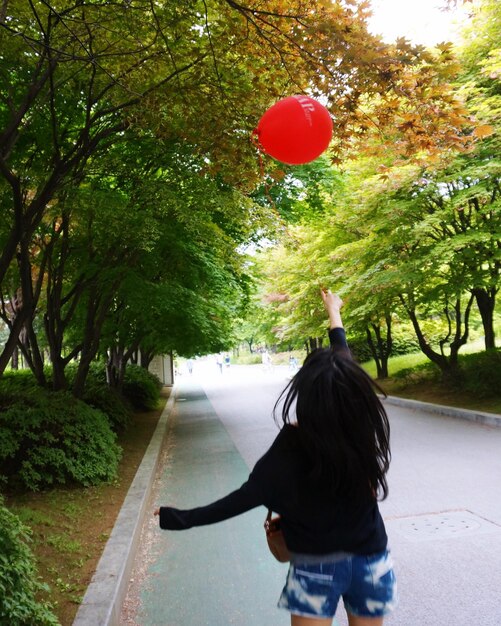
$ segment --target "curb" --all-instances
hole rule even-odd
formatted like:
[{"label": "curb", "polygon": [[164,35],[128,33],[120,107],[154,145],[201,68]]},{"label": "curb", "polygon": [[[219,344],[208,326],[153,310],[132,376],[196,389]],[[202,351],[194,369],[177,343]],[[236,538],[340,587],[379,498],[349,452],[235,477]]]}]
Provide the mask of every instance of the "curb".
[{"label": "curb", "polygon": [[501,427],[501,415],[485,412],[464,409],[442,405],[438,405],[426,402],[402,398],[394,396],[388,396],[382,400],[386,403],[412,409],[419,409],[424,411],[469,421],[485,425],[496,427]]},{"label": "curb", "polygon": [[120,614],[127,590],[136,550],[140,535],[160,455],[160,451],[167,428],[168,419],[175,403],[176,392],[174,386],[160,418],[141,463],[131,484],[91,581],[74,620],[73,626],[120,626]]}]

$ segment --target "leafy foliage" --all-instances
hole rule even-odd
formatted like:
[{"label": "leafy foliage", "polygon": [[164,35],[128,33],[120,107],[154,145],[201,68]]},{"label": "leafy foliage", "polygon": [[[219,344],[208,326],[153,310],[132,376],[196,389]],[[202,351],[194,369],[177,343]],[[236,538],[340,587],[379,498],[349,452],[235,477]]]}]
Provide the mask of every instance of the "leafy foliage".
[{"label": "leafy foliage", "polygon": [[[357,337],[366,334],[373,346],[377,336],[380,361],[397,349],[393,325],[411,322],[415,336],[411,343],[416,345],[444,371],[457,368],[459,350],[468,340],[473,319],[480,316],[486,349],[495,347],[496,300],[501,277],[501,165],[499,159],[500,104],[498,58],[494,42],[500,39],[501,5],[485,0],[474,8],[474,27],[468,30],[457,56],[464,63],[457,77],[457,88],[478,126],[474,133],[475,140],[466,153],[446,151],[412,162],[388,147],[384,159],[372,157],[370,148],[344,165],[343,179],[336,198],[328,198],[322,221],[312,222],[306,218],[299,227],[289,230],[281,245],[263,255],[262,272],[266,277],[265,291],[274,302],[273,311],[280,314],[275,326],[279,340],[285,334],[307,336],[323,331],[320,325],[324,318],[317,294],[318,286],[323,284],[340,292],[346,302],[345,313],[351,331]],[[439,46],[442,54],[449,54],[445,47]]]},{"label": "leafy foliage", "polygon": [[462,387],[479,397],[499,397],[499,381],[501,378],[501,350],[497,349],[495,350],[488,350],[482,353],[476,354],[463,355],[460,362],[460,366],[462,375]]},{"label": "leafy foliage", "polygon": [[0,495],[0,624],[12,626],[58,626],[59,622],[51,611],[50,605],[37,601],[36,596],[41,590],[45,591],[47,587],[38,581],[34,558],[28,544],[30,538],[29,529],[21,523],[19,519],[5,507],[3,499]]},{"label": "leafy foliage", "polygon": [[108,419],[113,430],[117,432],[124,430],[130,423],[132,414],[130,407],[122,395],[116,390],[112,388],[104,381],[100,381],[91,376],[87,376],[85,389],[82,400],[87,404],[105,414]]},{"label": "leafy foliage", "polygon": [[160,397],[161,382],[157,377],[144,368],[136,365],[130,365],[126,371],[123,387],[123,394],[130,402],[135,409],[146,410],[151,410],[156,408]]},{"label": "leafy foliage", "polygon": [[[334,281],[347,288],[341,274],[353,276],[351,310],[359,325],[381,333],[397,305],[422,315],[452,310],[471,288],[487,325],[492,313],[498,274],[495,218],[487,224],[488,210],[495,216],[498,201],[483,207],[488,191],[495,195],[497,171],[493,160],[498,96],[493,83],[498,61],[497,51],[472,44],[462,57],[466,69],[460,79],[468,110],[450,87],[461,69],[449,44],[427,50],[400,39],[389,46],[368,32],[366,2],[275,0],[266,4],[208,0],[177,4],[128,1],[121,12],[110,2],[55,6],[11,0],[0,8],[0,143],[0,315],[10,331],[0,358],[1,373],[17,346],[41,385],[45,385],[43,350],[48,349],[53,366],[52,383],[55,390],[69,388],[66,366],[77,357],[79,365],[70,385],[75,396],[82,397],[89,368],[97,354],[108,354],[109,378],[119,388],[130,355],[173,351],[186,356],[225,349],[235,336],[234,320],[241,318],[250,294],[248,260],[241,246],[269,234],[276,204],[281,215],[298,226],[277,261],[283,265],[275,292],[283,299],[271,304],[268,328],[286,342],[324,334],[319,310],[313,299],[319,285],[297,285],[300,280]],[[296,92],[322,97],[332,114],[335,132],[330,159],[357,155],[357,162],[347,162],[348,178],[332,167],[327,158],[294,170],[259,158],[249,136],[263,111],[277,98]],[[433,237],[452,210],[461,226],[465,204],[480,204],[472,226],[437,242]],[[424,219],[432,203],[438,204],[446,180],[458,191],[447,207]],[[419,244],[408,257],[394,249],[406,238]],[[452,157],[454,149],[474,149],[475,158]],[[298,262],[288,259],[301,243],[305,252]],[[485,263],[466,262],[468,247]],[[450,346],[459,347],[467,330],[463,327]],[[497,16],[493,0],[485,0],[483,9]],[[428,280],[441,258],[439,278]],[[497,25],[484,28],[491,41]],[[389,287],[396,273],[402,282]],[[433,312],[427,301],[437,297]],[[456,173],[467,162],[468,172]]]},{"label": "leafy foliage", "polygon": [[[501,350],[489,350],[479,353],[460,355],[458,366],[453,378],[447,377],[447,382],[453,385],[457,390],[470,392],[479,398],[495,398],[499,396],[499,382],[501,374]],[[430,362],[426,362],[418,366],[402,369],[395,374],[395,378],[404,380],[408,384],[443,381],[443,375],[435,364]]]},{"label": "leafy foliage", "polygon": [[19,394],[11,405],[0,413],[0,474],[6,476],[12,484],[18,484],[32,491],[57,484],[76,483],[86,486],[114,479],[121,452],[107,418],[101,411],[94,409],[65,392],[48,392],[33,386],[24,393]]},{"label": "leafy foliage", "polygon": [[[121,311],[122,303],[112,308],[113,298],[129,268],[139,266],[166,233],[158,224],[161,219],[179,233],[194,257],[186,273],[210,275],[215,286],[227,285],[224,311],[200,318],[219,319],[221,345],[232,331],[224,325],[245,281],[234,248],[261,229],[260,211],[246,198],[263,174],[249,137],[260,116],[275,99],[289,93],[310,91],[314,96],[324,97],[334,119],[336,153],[340,146],[360,147],[373,132],[407,155],[463,143],[466,118],[446,82],[455,73],[455,62],[447,47],[433,53],[400,40],[391,46],[367,32],[367,3],[319,2],[315,0],[272,0],[264,10],[259,3],[207,0],[180,4],[128,1],[119,12],[115,4],[105,2],[56,6],[49,2],[27,4],[21,0],[3,2],[0,14],[0,85],[0,219],[2,315],[11,332],[0,361],[3,372],[17,342],[43,385],[41,330],[43,325],[54,366],[54,387],[66,388],[64,369],[68,361],[79,354],[82,365],[75,382],[75,394],[81,394],[88,366],[98,350],[103,319]],[[313,216],[322,211],[332,183],[315,164],[296,175],[305,181],[304,198],[292,195],[284,213],[296,219],[298,211],[308,206]],[[62,349],[77,321],[87,330],[67,350]],[[216,240],[231,271],[223,272],[222,255],[212,255],[212,240]],[[180,269],[175,258],[159,258],[170,271]],[[280,178],[280,171],[269,161],[267,176]],[[44,321],[32,317],[42,299]],[[193,290],[176,272],[175,282]],[[236,288],[236,297],[228,303],[229,288]],[[182,345],[181,352],[195,352],[195,348]],[[159,281],[154,272],[145,281]]]}]

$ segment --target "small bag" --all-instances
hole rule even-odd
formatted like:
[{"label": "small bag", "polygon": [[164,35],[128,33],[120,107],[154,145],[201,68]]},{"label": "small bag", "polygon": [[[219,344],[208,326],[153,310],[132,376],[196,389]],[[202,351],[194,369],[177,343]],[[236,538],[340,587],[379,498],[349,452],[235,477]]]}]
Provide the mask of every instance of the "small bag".
[{"label": "small bag", "polygon": [[268,546],[272,554],[279,562],[284,563],[290,561],[290,554],[284,539],[280,524],[280,517],[272,518],[272,511],[269,509],[264,525]]}]

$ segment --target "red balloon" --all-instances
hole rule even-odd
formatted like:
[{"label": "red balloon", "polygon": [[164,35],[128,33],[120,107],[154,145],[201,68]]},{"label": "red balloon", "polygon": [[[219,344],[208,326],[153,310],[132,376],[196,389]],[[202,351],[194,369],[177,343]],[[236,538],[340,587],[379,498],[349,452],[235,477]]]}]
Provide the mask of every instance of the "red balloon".
[{"label": "red balloon", "polygon": [[274,158],[286,164],[304,164],[316,159],[328,146],[332,136],[333,126],[331,116],[325,107],[315,100],[309,97],[301,95],[295,95],[278,101],[263,114],[255,131],[260,145],[265,152]]}]

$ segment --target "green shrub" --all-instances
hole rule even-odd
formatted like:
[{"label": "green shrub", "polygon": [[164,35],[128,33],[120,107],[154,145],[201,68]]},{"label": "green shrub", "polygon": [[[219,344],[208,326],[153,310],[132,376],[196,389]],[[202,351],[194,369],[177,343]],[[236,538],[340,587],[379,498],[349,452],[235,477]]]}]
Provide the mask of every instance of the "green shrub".
[{"label": "green shrub", "polygon": [[361,363],[369,362],[373,357],[368,344],[366,338],[360,337],[354,337],[356,338],[349,337],[349,347],[352,354],[355,360]]},{"label": "green shrub", "polygon": [[486,398],[493,397],[499,394],[499,382],[501,378],[501,349],[492,350],[475,353],[459,355],[457,370],[444,373],[432,362],[428,361],[410,368],[401,369],[394,374],[395,378],[401,380],[407,385],[423,382],[435,382],[442,381],[450,386],[473,393],[478,397]]},{"label": "green shrub", "polygon": [[[91,406],[102,411],[109,419],[112,429],[116,432],[123,430],[129,425],[132,415],[131,407],[124,397],[119,393],[108,385],[106,381],[106,369],[103,361],[91,362],[90,369],[85,383],[85,387],[82,400]],[[77,370],[77,363],[70,363],[66,369],[66,373],[69,385],[72,386]]]},{"label": "green shrub", "polygon": [[60,623],[51,611],[50,605],[36,600],[36,594],[49,589],[38,580],[33,555],[27,543],[30,538],[29,529],[23,525],[17,517],[4,506],[3,500],[0,495],[0,626],[56,626]]},{"label": "green shrub", "polygon": [[122,392],[135,409],[142,410],[152,410],[157,407],[160,397],[160,392],[162,385],[159,379],[146,369],[137,365],[129,364],[126,369]]},{"label": "green shrub", "polygon": [[393,374],[394,378],[404,381],[407,384],[416,384],[425,381],[439,381],[441,378],[441,371],[439,367],[427,359],[425,362],[413,366],[400,369]]},{"label": "green shrub", "polygon": [[242,365],[246,365],[261,364],[262,362],[262,357],[260,353],[255,352],[251,354],[249,353],[245,353],[233,358],[232,360],[234,364]]},{"label": "green shrub", "polygon": [[499,391],[501,378],[501,349],[494,349],[477,353],[463,355],[460,360],[461,386],[466,390],[482,398],[493,397],[499,395]]},{"label": "green shrub", "polygon": [[125,429],[130,423],[132,415],[131,407],[125,398],[115,390],[110,387],[106,382],[102,382],[93,376],[89,376],[86,382],[84,393],[82,399],[87,404],[103,412],[109,419],[112,429],[116,432]]},{"label": "green shrub", "polygon": [[20,396],[31,393],[35,394],[39,387],[31,371],[29,370],[12,370],[4,373],[0,380],[0,411],[10,407],[13,403],[17,402]]},{"label": "green shrub", "polygon": [[36,490],[44,487],[71,482],[87,486],[110,480],[115,477],[121,451],[106,416],[100,411],[77,399],[68,392],[49,392],[38,387],[36,394],[29,390],[7,409],[0,412],[0,473],[8,478],[11,483],[18,483],[31,490]]},{"label": "green shrub", "polygon": [[[391,357],[409,354],[419,351],[419,346],[417,339],[399,334],[394,333],[392,343]],[[348,342],[351,351],[354,357],[358,362],[363,363],[367,362],[373,359],[373,356],[365,337],[358,337],[352,338],[350,337]]]}]

